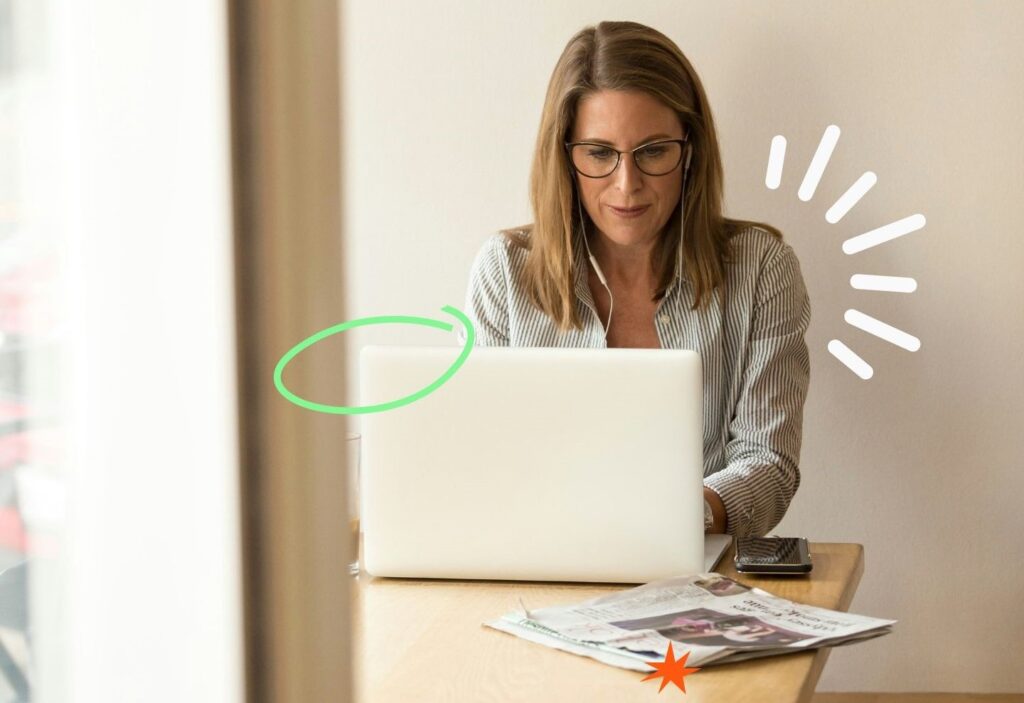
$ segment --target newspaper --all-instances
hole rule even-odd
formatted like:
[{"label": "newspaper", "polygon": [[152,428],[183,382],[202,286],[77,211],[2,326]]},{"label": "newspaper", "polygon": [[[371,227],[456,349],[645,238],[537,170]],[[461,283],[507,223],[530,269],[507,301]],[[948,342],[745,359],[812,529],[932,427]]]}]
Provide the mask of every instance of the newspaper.
[{"label": "newspaper", "polygon": [[759,589],[748,587],[714,572],[691,576],[665,579],[576,604],[528,610],[521,600],[522,610],[482,624],[537,643],[592,658],[617,667],[646,672],[654,670],[647,662],[664,661],[671,641],[676,652],[689,651],[687,665],[700,667],[851,643],[889,633],[896,621],[850,614],[791,602]]}]

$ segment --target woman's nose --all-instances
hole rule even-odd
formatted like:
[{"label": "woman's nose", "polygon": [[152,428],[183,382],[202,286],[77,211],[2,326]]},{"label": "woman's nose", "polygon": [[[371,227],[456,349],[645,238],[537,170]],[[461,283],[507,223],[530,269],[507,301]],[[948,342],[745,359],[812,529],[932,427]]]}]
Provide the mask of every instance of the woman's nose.
[{"label": "woman's nose", "polygon": [[632,192],[639,189],[642,185],[643,174],[638,168],[632,155],[623,155],[616,171],[612,176],[617,187],[624,192]]}]

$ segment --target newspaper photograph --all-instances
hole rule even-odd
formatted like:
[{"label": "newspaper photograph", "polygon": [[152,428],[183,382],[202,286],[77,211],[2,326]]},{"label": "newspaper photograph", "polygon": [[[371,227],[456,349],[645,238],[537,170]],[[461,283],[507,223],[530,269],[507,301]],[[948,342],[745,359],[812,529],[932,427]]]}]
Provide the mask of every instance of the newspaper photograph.
[{"label": "newspaper photograph", "polygon": [[895,621],[851,614],[795,603],[756,588],[751,588],[713,572],[699,575],[662,580],[576,604],[528,610],[509,613],[484,625],[540,644],[586,656],[617,666],[644,672],[654,670],[646,662],[664,660],[670,641],[676,650],[690,651],[688,665],[704,666],[855,642],[889,633]]}]

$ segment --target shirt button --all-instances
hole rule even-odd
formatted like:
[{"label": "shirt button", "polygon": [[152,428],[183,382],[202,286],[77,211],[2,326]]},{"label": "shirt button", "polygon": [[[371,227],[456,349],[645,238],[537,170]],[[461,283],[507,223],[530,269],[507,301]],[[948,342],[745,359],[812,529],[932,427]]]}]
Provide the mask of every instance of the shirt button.
[{"label": "shirt button", "polygon": [[671,318],[668,314],[662,314],[660,317],[660,321],[664,324],[668,324],[669,323]]}]

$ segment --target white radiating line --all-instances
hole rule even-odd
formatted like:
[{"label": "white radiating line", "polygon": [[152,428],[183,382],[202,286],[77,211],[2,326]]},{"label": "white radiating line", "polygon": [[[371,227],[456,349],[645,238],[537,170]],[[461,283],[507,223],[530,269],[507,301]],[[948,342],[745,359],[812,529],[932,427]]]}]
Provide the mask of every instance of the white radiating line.
[{"label": "white radiating line", "polygon": [[834,224],[841,220],[849,211],[877,182],[877,177],[875,173],[868,171],[861,175],[858,179],[832,206],[827,212],[825,217],[828,222]]},{"label": "white radiating line", "polygon": [[772,138],[768,166],[766,174],[765,183],[769,189],[777,189],[780,184],[787,143],[785,137],[780,134]]},{"label": "white radiating line", "polygon": [[846,311],[844,318],[847,323],[902,348],[913,352],[920,349],[920,339],[856,310],[851,309]]},{"label": "white radiating line", "polygon": [[850,284],[854,289],[908,293],[914,292],[917,287],[916,279],[905,277],[859,274],[854,274],[850,280]]},{"label": "white radiating line", "polygon": [[798,197],[803,201],[808,201],[812,198],[829,160],[840,135],[840,128],[835,125],[829,125],[824,132],[814,156],[806,172],[802,183],[798,191]]},{"label": "white radiating line", "polygon": [[828,351],[857,375],[862,379],[866,380],[871,378],[873,374],[873,370],[871,366],[839,340],[832,339],[828,345]]},{"label": "white radiating line", "polygon": [[925,217],[919,213],[888,224],[868,232],[846,240],[842,247],[845,254],[854,254],[925,227],[926,222]]}]

